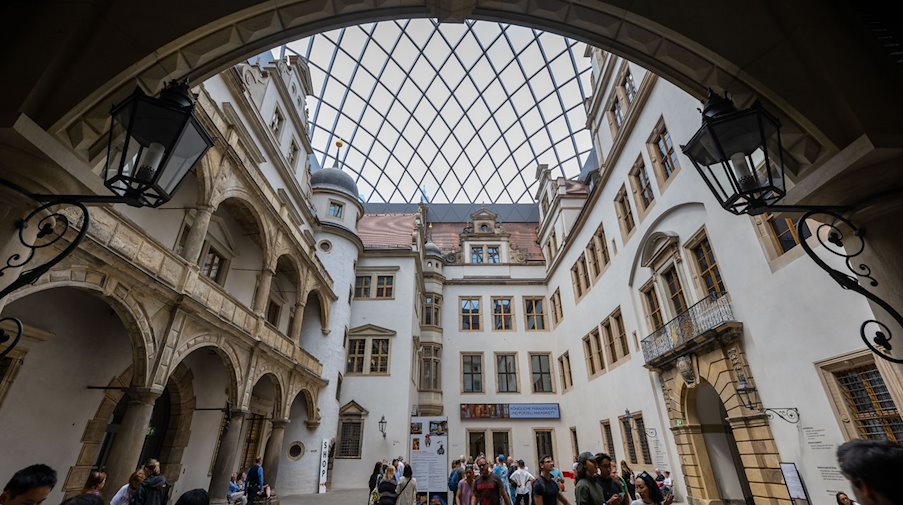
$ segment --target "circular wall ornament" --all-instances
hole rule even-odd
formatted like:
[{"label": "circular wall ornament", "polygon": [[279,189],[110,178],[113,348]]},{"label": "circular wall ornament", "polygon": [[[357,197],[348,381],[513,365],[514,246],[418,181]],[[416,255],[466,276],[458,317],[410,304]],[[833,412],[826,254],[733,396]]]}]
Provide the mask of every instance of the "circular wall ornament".
[{"label": "circular wall ornament", "polygon": [[331,242],[327,240],[324,240],[319,243],[319,247],[321,251],[328,253],[332,251],[332,246]]}]

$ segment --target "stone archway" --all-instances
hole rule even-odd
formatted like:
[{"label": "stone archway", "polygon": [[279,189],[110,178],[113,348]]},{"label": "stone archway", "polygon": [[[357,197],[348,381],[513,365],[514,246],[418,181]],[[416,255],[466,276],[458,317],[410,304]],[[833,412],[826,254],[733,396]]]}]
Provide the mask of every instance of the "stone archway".
[{"label": "stone archway", "polygon": [[[778,463],[781,459],[768,420],[755,401],[752,409],[743,403],[737,393],[741,377],[748,385],[754,382],[745,360],[740,331],[735,328],[716,333],[693,350],[664,363],[659,362],[655,369],[659,372],[671,429],[674,437],[686,483],[688,498],[691,505],[719,505],[725,503],[719,479],[723,477],[723,471],[714,467],[729,462],[742,474],[739,481],[748,483],[748,500],[787,505],[791,503]],[[721,433],[729,433],[733,438],[739,461],[728,455],[712,456],[712,437],[706,438],[706,433],[713,434],[711,412],[699,416],[700,390],[715,394],[705,401],[709,407],[722,408],[713,418],[719,418],[723,411]],[[719,447],[730,447],[722,443]]]}]

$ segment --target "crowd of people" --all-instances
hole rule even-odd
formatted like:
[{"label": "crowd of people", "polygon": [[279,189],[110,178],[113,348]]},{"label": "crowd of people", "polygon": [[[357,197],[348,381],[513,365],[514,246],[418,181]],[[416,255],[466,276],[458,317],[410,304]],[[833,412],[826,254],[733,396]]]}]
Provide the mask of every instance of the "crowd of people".
[{"label": "crowd of people", "polygon": [[[484,455],[472,459],[461,457],[454,461],[448,484],[455,505],[540,505],[571,504],[565,494],[565,478],[550,455],[539,459],[539,476],[532,475],[523,460],[499,455],[492,465]],[[669,505],[675,500],[669,472],[656,472],[656,477],[644,471],[635,475],[623,460],[619,472],[608,454],[584,452],[577,457],[575,468],[575,505]],[[903,445],[894,442],[871,440],[855,440],[839,446],[837,454],[840,470],[851,483],[857,503],[844,492],[836,493],[837,505],[903,505],[903,489],[895,482],[895,476],[903,466]],[[369,482],[371,505],[416,505],[419,494],[412,466],[399,457],[391,462],[377,461]],[[16,472],[0,492],[0,505],[42,505],[57,484],[57,472],[47,465],[34,464]],[[171,486],[161,473],[159,461],[151,459],[122,485],[112,498],[110,505],[168,505]],[[228,501],[234,505],[247,505],[250,496],[268,503],[271,493],[258,458],[247,473],[233,474],[229,483]],[[103,471],[91,471],[80,493],[63,501],[61,505],[105,505],[102,495],[107,477]],[[207,490],[195,489],[181,494],[175,505],[210,505]]]}]

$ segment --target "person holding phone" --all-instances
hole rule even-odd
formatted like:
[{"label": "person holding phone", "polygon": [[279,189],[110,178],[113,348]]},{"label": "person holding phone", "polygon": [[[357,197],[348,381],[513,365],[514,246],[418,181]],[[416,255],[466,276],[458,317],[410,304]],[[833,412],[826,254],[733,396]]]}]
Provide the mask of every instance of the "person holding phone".
[{"label": "person holding phone", "polygon": [[594,473],[594,478],[598,486],[602,489],[604,496],[604,503],[608,505],[618,505],[624,502],[624,490],[619,481],[614,479],[612,475],[612,461],[610,456],[604,453],[597,453],[593,458],[598,469],[598,473]]},{"label": "person holding phone", "polygon": [[636,489],[637,499],[630,503],[633,505],[671,505],[674,499],[673,493],[663,494],[659,488],[654,478],[646,472],[642,472],[636,479]]}]

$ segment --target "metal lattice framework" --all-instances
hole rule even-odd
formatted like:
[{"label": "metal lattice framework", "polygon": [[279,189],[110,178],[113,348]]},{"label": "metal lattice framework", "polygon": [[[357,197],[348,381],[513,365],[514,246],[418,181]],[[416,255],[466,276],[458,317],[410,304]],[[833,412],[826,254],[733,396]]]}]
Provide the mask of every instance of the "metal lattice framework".
[{"label": "metal lattice framework", "polygon": [[544,162],[569,178],[578,175],[592,148],[583,104],[589,89],[590,61],[583,57],[584,44],[561,36],[523,27],[483,21],[468,21],[462,24],[441,24],[431,18],[371,23],[319,34],[282,47],[309,60],[316,96],[310,98],[311,137],[319,166],[336,166],[335,141],[340,138],[348,145],[338,152],[338,165],[355,176],[364,202],[416,202],[424,199],[438,203],[520,203],[533,202],[535,165]]}]

